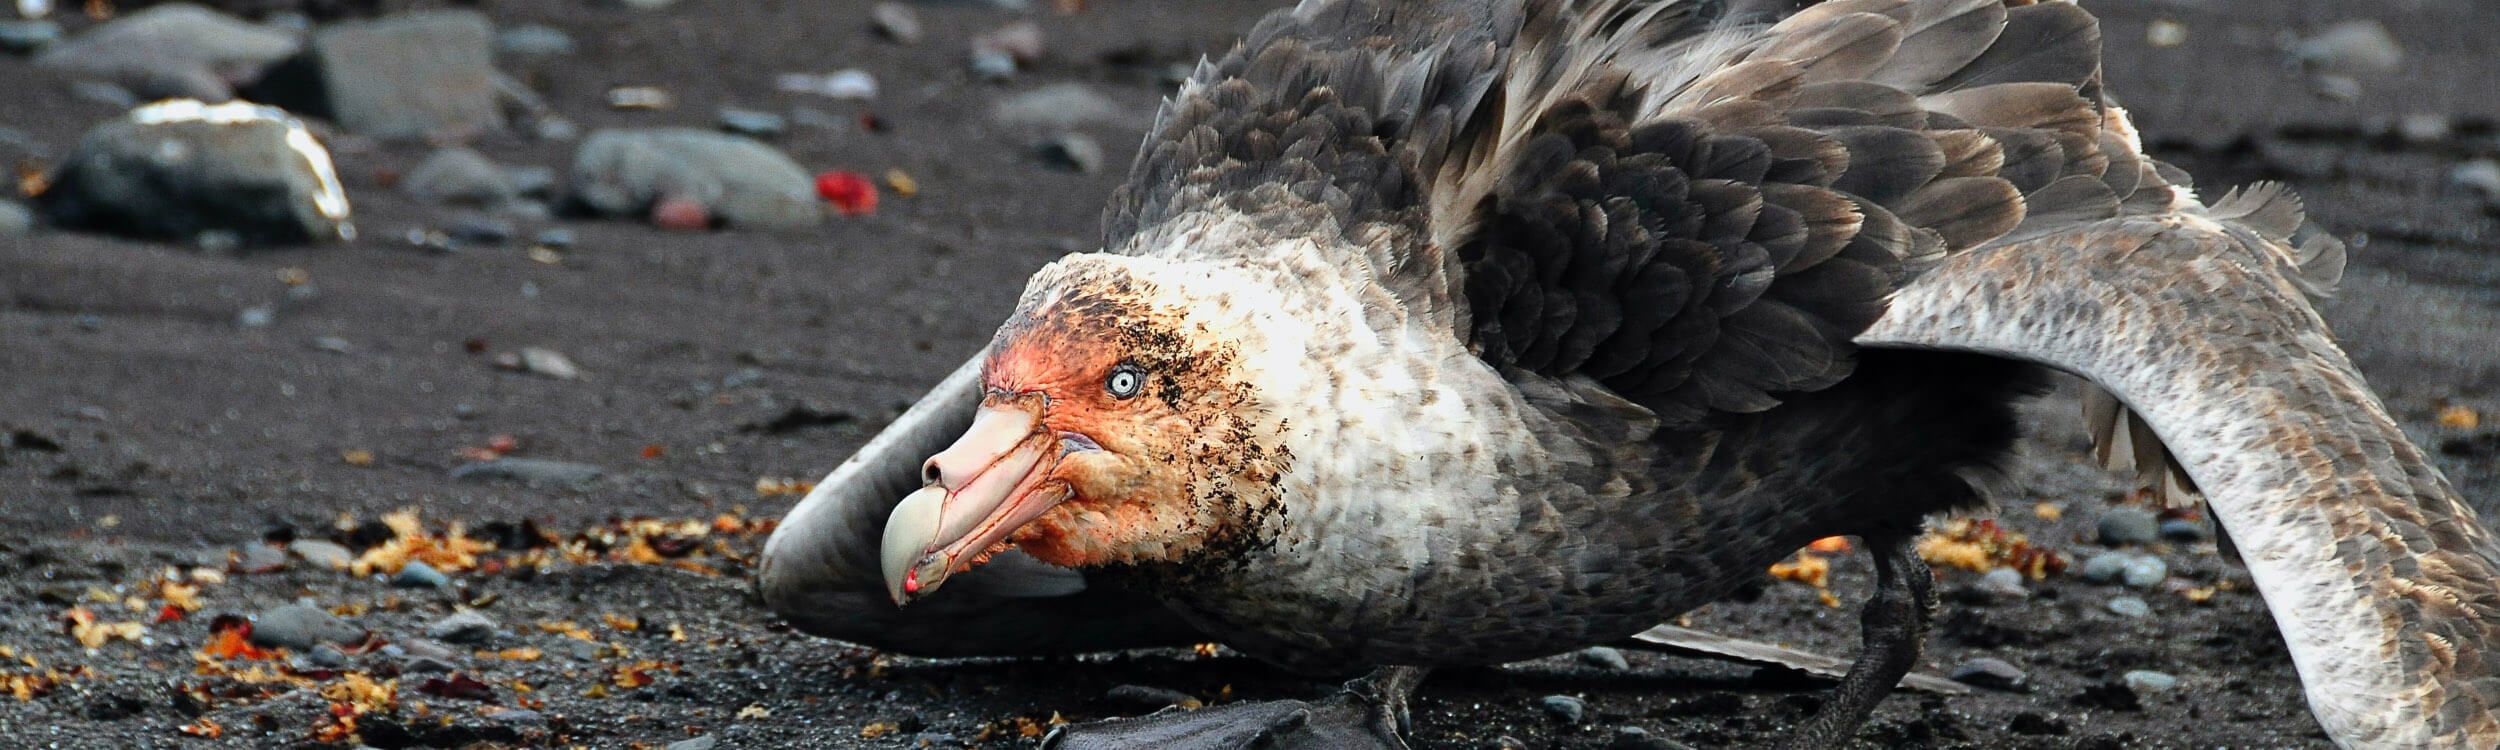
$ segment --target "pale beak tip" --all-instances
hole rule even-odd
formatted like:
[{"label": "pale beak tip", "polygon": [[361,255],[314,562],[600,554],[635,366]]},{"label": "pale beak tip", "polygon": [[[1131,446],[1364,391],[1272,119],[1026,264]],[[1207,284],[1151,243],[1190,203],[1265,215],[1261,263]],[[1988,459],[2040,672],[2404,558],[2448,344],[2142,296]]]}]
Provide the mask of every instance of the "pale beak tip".
[{"label": "pale beak tip", "polygon": [[940,581],[920,574],[920,569],[939,533],[940,512],[948,493],[942,486],[931,485],[914,492],[898,504],[891,513],[882,535],[880,562],[890,597],[898,606],[931,592]]}]

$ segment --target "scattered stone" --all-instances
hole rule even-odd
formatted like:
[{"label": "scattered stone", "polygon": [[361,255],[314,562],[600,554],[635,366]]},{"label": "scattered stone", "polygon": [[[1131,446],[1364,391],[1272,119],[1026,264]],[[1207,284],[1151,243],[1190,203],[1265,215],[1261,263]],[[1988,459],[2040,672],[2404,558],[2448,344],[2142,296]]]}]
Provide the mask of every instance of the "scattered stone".
[{"label": "scattered stone", "polygon": [[2150,606],[2145,600],[2131,596],[2121,596],[2110,599],[2104,606],[2107,610],[2122,617],[2133,619],[2138,619],[2149,617],[2152,613]]},{"label": "scattered stone", "polygon": [[399,186],[402,191],[412,196],[432,203],[477,206],[495,206],[516,199],[521,193],[510,172],[475,150],[464,147],[451,147],[435,151],[403,177]]},{"label": "scattered stone", "polygon": [[251,643],[267,648],[285,648],[295,651],[306,651],[321,643],[352,643],[362,638],[364,631],[318,608],[301,604],[289,604],[263,612],[254,619],[249,639]]},{"label": "scattered stone", "polygon": [[539,232],[533,239],[532,243],[534,247],[541,247],[558,250],[565,250],[573,248],[577,242],[577,235],[573,230],[562,228],[551,228]]},{"label": "scattered stone", "polygon": [[23,55],[38,51],[58,41],[64,35],[58,22],[39,20],[0,21],[0,52]]},{"label": "scattered stone", "polygon": [[1624,726],[1617,729],[1608,747],[1612,750],[1689,750],[1688,746],[1650,734],[1646,729],[1635,726]]},{"label": "scattered stone", "polygon": [[288,557],[284,550],[264,544],[252,544],[238,549],[234,565],[237,572],[250,574],[270,572],[282,569],[288,564]]},{"label": "scattered stone", "polygon": [[596,213],[611,216],[641,216],[662,197],[676,196],[697,202],[711,215],[734,227],[791,229],[815,226],[824,216],[808,173],[782,152],[750,138],[694,129],[664,128],[641,130],[601,130],[590,135],[576,152],[572,177],[572,199]]},{"label": "scattered stone", "polygon": [[2149,555],[2138,555],[2124,563],[2121,576],[2125,585],[2136,588],[2149,588],[2160,585],[2168,576],[2167,565],[2161,558]]},{"label": "scattered stone", "polygon": [[2398,139],[2407,143],[2419,145],[2441,143],[2455,136],[2454,124],[2448,115],[2434,112],[2418,112],[2401,116],[2393,125],[2392,132]]},{"label": "scattered stone", "polygon": [[451,581],[447,575],[422,561],[410,561],[390,579],[391,586],[398,588],[445,588],[451,586]]},{"label": "scattered stone", "polygon": [[484,713],[483,717],[500,724],[529,727],[542,727],[548,725],[548,720],[544,714],[529,709],[493,708]]},{"label": "scattered stone", "polygon": [[559,183],[559,178],[555,169],[548,167],[528,165],[505,167],[505,178],[517,194],[524,197],[544,199],[552,196]]},{"label": "scattered stone", "polygon": [[15,202],[0,200],[0,237],[13,237],[25,235],[31,232],[34,226],[34,215],[29,209]]},{"label": "scattered stone", "polygon": [[494,32],[485,17],[471,10],[415,12],[372,20],[332,23],[316,33],[305,55],[259,87],[269,101],[301,111],[325,113],[349,131],[378,138],[411,140],[441,135],[462,136],[501,129],[505,123],[493,66]]},{"label": "scattered stone", "polygon": [[1529,746],[1517,738],[1507,735],[1499,735],[1486,745],[1490,750],[1529,750]]},{"label": "scattered stone", "polygon": [[2207,528],[2204,523],[2183,518],[2174,518],[2162,521],[2159,527],[2159,535],[2162,539],[2174,542],[2187,543],[2203,541],[2207,535]]},{"label": "scattered stone", "polygon": [[[246,244],[241,235],[233,231],[222,229],[208,229],[200,232],[192,238],[194,246],[208,255],[228,255],[238,250]],[[256,309],[246,309],[246,326],[254,327],[265,325],[274,317],[275,309],[269,306],[262,306]]]},{"label": "scattered stone", "polygon": [[1003,56],[1012,61],[1019,68],[1029,67],[1044,55],[1045,41],[1041,27],[1031,20],[1020,20],[978,35],[972,40],[971,45],[976,57],[984,53]]},{"label": "scattered stone", "polygon": [[497,246],[509,242],[519,231],[511,222],[479,216],[465,216],[454,219],[445,231],[446,235],[456,242],[473,245]]},{"label": "scattered stone", "polygon": [[1594,646],[1576,653],[1576,659],[1584,665],[1607,671],[1627,671],[1631,668],[1627,659],[1621,651],[1615,648],[1606,646]]},{"label": "scattered stone", "polygon": [[560,117],[546,116],[536,120],[532,128],[532,134],[539,140],[553,142],[570,142],[580,137],[580,127],[571,121]]},{"label": "scattered stone", "polygon": [[[463,609],[429,624],[425,631],[427,637],[447,643],[472,645],[484,642],[495,635],[496,623],[490,618],[474,610]],[[409,648],[413,655],[417,649]]]},{"label": "scattered stone", "polygon": [[786,73],[776,77],[776,88],[782,92],[811,94],[846,100],[865,100],[875,98],[879,91],[877,79],[865,70],[847,69],[825,74],[797,73]]},{"label": "scattered stone", "polygon": [[1057,83],[1009,96],[992,107],[992,119],[1002,126],[1050,131],[1064,130],[1082,125],[1127,124],[1133,121],[1133,115],[1094,86],[1082,83]]},{"label": "scattered stone", "polygon": [[573,55],[577,48],[574,39],[563,31],[549,26],[534,24],[526,24],[504,29],[495,35],[495,48],[504,56],[520,58],[543,58]]},{"label": "scattered stone", "polygon": [[344,669],[351,665],[347,654],[337,646],[329,643],[323,643],[316,645],[297,658],[296,662],[302,666],[322,670],[335,670]]},{"label": "scattered stone", "polygon": [[2340,22],[2294,44],[2290,51],[2292,59],[2315,73],[2342,76],[2366,73],[2395,73],[2403,64],[2404,50],[2392,34],[2377,20],[2364,18]]},{"label": "scattered stone", "polygon": [[1035,147],[1035,154],[1046,165],[1082,173],[1091,173],[1100,169],[1104,160],[1104,153],[1100,145],[1091,138],[1080,134],[1062,134]]},{"label": "scattered stone", "polygon": [[1164,688],[1131,684],[1123,684],[1111,688],[1105,695],[1106,700],[1114,703],[1149,711],[1175,706],[1186,708],[1195,708],[1202,705],[1201,701],[1185,693]]},{"label": "scattered stone", "polygon": [[666,750],[715,750],[718,744],[717,737],[708,734],[675,742],[666,746]]},{"label": "scattered stone", "polygon": [[667,90],[654,86],[619,86],[608,89],[607,98],[608,106],[613,109],[626,110],[663,110],[673,108],[676,100]]},{"label": "scattered stone", "polygon": [[2098,543],[2109,547],[2149,544],[2158,540],[2158,517],[2151,511],[2130,506],[2112,507],[2101,514],[2097,522]]},{"label": "scattered stone", "polygon": [[54,225],[162,239],[191,239],[208,230],[228,230],[248,244],[276,244],[353,238],[348,202],[327,152],[301,123],[281,110],[239,102],[209,106],[193,100],[170,100],[142,107],[90,130],[52,178],[52,186],[37,198],[37,209]]},{"label": "scattered stone", "polygon": [[581,374],[579,368],[561,353],[542,347],[524,347],[516,354],[510,355],[511,361],[506,363],[507,369],[515,369],[559,380],[578,379]]},{"label": "scattered stone", "polygon": [[501,458],[488,461],[469,463],[453,469],[450,475],[454,480],[483,481],[496,480],[519,481],[535,485],[570,486],[585,484],[601,476],[605,470],[593,465],[541,459]]},{"label": "scattered stone", "polygon": [[2500,211],[2500,162],[2492,159],[2480,159],[2455,166],[2448,174],[2449,183],[2474,195],[2480,200],[2486,210]]},{"label": "scattered stone", "polygon": [[2188,28],[2180,22],[2167,18],[2157,18],[2148,25],[2146,33],[2147,45],[2157,48],[2173,48],[2185,44],[2188,38]]},{"label": "scattered stone", "polygon": [[249,23],[191,3],[169,3],[134,12],[47,47],[35,60],[36,65],[78,78],[120,86],[142,99],[188,98],[217,104],[235,98],[235,84],[258,78],[266,68],[297,53],[302,43],[295,34]]},{"label": "scattered stone", "polygon": [[870,14],[871,28],[880,36],[890,41],[905,44],[917,44],[925,34],[918,14],[913,9],[898,2],[882,2],[872,8]]},{"label": "scattered stone", "polygon": [[350,567],[355,559],[355,554],[342,545],[324,540],[310,539],[299,539],[289,544],[287,549],[318,568],[338,570]]},{"label": "scattered stone", "polygon": [[2009,568],[1995,568],[1983,575],[1973,587],[1982,594],[1995,599],[2014,600],[2027,598],[2029,594],[2024,575],[2019,571]]},{"label": "scattered stone", "polygon": [[719,111],[719,124],[721,129],[727,132],[762,139],[778,138],[787,131],[787,119],[779,115],[762,111],[734,108],[724,108]]},{"label": "scattered stone", "polygon": [[1576,697],[1565,695],[1549,695],[1540,699],[1539,705],[1548,715],[1569,724],[1578,724],[1584,719],[1587,709],[1586,701]]},{"label": "scattered stone", "polygon": [[2122,678],[2127,687],[2139,695],[2152,695],[2170,691],[2177,686],[2178,681],[2176,677],[2162,672],[2147,670],[2133,670],[2125,673]]},{"label": "scattered stone", "polygon": [[2133,558],[2132,554],[2120,552],[2106,552],[2089,557],[2081,568],[2080,575],[2087,582],[2107,584],[2117,581],[2124,575],[2126,564]]},{"label": "scattered stone", "polygon": [[354,350],[354,344],[345,338],[334,336],[320,336],[312,339],[310,343],[312,347],[318,350],[336,353],[348,353]]},{"label": "scattered stone", "polygon": [[1950,679],[1965,684],[1986,689],[2008,691],[2021,691],[2027,689],[2027,673],[2004,660],[1991,657],[1976,657],[1957,665],[1949,675]]},{"label": "scattered stone", "polygon": [[1017,65],[1013,57],[1003,52],[988,50],[974,50],[970,60],[970,67],[975,76],[981,79],[991,81],[1004,81],[1012,78],[1017,71]]}]

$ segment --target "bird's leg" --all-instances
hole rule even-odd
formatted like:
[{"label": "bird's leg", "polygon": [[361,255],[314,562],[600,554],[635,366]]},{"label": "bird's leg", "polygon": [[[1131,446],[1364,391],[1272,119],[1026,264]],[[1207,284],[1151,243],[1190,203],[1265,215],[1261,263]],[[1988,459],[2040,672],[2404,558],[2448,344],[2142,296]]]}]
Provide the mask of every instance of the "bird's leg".
[{"label": "bird's leg", "polygon": [[1876,591],[1861,613],[1862,639],[1860,655],[1821,709],[1793,731],[1780,746],[1790,750],[1834,747],[1845,743],[1882,700],[1890,694],[1919,658],[1935,603],[1932,574],[1905,535],[1866,539],[1874,560],[1877,576]]},{"label": "bird's leg", "polygon": [[1168,709],[1143,717],[1107,720],[1063,726],[1044,740],[1043,747],[1058,750],[1085,750],[1150,747],[1159,750],[1226,750],[1318,748],[1333,750],[1408,750],[1403,736],[1409,724],[1408,700],[1428,670],[1421,667],[1385,667],[1350,682],[1333,696],[1316,702],[1290,700],[1235,704],[1189,711]]}]

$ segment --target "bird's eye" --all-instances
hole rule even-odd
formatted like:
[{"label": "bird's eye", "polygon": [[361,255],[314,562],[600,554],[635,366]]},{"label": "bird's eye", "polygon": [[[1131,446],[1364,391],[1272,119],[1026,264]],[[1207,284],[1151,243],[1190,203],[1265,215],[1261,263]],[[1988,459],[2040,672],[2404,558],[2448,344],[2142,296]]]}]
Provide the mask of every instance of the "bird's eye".
[{"label": "bird's eye", "polygon": [[1105,385],[1107,391],[1116,398],[1125,399],[1132,397],[1141,392],[1144,384],[1144,372],[1135,366],[1123,364],[1114,368],[1108,376]]}]

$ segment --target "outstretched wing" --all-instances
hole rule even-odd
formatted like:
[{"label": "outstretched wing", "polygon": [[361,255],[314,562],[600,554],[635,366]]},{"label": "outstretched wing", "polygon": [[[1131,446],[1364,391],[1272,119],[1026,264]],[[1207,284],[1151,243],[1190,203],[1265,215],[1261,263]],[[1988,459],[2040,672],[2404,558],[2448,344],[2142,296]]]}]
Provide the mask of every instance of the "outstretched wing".
[{"label": "outstretched wing", "polygon": [[2314,713],[2335,740],[2347,748],[2487,748],[2500,740],[2500,544],[2395,424],[2340,350],[2304,294],[2299,252],[2252,229],[2247,215],[2220,221],[2190,212],[2085,223],[1955,256],[1901,288],[1884,318],[1858,338],[1860,345],[1975,351],[2042,363],[2084,376],[2133,409],[2179,460],[2234,540],[2285,637]]},{"label": "outstretched wing", "polygon": [[887,517],[903,497],[922,486],[921,464],[964,433],[978,404],[979,356],[958,369],[833,472],[784,517],[764,547],[757,583],[759,593],[772,610],[804,632],[920,656],[992,656],[1052,654],[1188,644],[1202,637],[1149,597],[1088,581],[1079,571],[1051,566],[1011,551],[904,610],[888,599],[877,552]]}]

